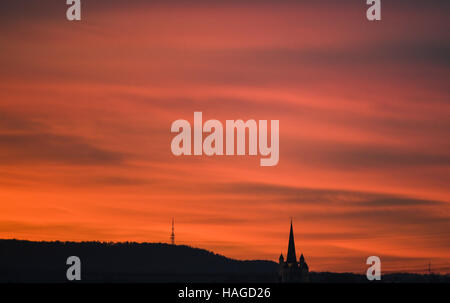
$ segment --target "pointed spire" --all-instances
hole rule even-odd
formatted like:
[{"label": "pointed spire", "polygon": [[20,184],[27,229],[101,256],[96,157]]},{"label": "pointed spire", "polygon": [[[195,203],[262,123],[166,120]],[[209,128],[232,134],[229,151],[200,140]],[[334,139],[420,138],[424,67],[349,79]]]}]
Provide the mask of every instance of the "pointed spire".
[{"label": "pointed spire", "polygon": [[292,221],[292,217],[291,219],[290,234],[289,238],[288,251],[286,261],[288,263],[297,263],[296,260],[296,256],[294,238]]}]

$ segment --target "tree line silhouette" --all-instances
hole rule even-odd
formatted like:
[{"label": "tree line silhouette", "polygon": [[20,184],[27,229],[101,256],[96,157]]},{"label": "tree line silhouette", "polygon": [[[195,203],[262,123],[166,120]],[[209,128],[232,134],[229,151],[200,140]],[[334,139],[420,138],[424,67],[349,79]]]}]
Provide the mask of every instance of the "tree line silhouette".
[{"label": "tree line silhouette", "polygon": [[[239,261],[206,250],[183,245],[174,245],[162,243],[110,242],[100,242],[96,241],[84,242],[39,242],[20,240],[0,240],[0,283],[19,282],[33,283],[50,282],[67,282],[66,271],[69,266],[66,261],[69,256],[78,256],[81,261],[81,282],[193,282],[278,282],[278,264],[271,261],[259,260]],[[320,272],[310,272],[310,282],[329,283],[367,283],[368,281],[364,274]],[[406,273],[389,273],[382,276],[382,282],[450,282],[450,275]]]}]

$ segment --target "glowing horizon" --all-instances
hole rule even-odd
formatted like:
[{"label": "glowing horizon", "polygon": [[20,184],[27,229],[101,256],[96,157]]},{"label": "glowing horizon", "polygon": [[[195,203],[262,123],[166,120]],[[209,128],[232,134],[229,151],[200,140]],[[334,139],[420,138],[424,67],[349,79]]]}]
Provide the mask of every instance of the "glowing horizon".
[{"label": "glowing horizon", "polygon": [[[247,1],[189,4],[180,0],[173,3],[138,1],[134,4],[91,2],[85,6],[81,23],[65,22],[65,1],[49,1],[41,5],[17,1],[1,4],[0,110],[0,237],[33,240],[170,242],[171,218],[175,218],[176,243],[207,249],[231,258],[277,260],[280,253],[286,254],[290,220],[293,216],[297,254],[303,253],[312,271],[364,272],[366,257],[379,254],[386,270],[398,268],[422,268],[430,261],[449,273],[450,255],[450,116],[448,16],[443,8],[414,1],[383,4],[383,21],[376,25],[365,21],[364,3],[319,1],[312,4],[283,1],[275,5],[266,0],[256,7]],[[194,111],[201,111],[204,119],[280,120],[279,163],[273,167],[259,167],[259,157],[177,157],[171,154],[171,123],[178,119],[192,120]]]}]

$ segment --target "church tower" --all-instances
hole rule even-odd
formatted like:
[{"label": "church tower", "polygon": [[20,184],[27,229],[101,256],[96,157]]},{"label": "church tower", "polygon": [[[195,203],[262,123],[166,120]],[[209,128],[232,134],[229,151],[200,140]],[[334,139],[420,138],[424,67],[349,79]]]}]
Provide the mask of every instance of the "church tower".
[{"label": "church tower", "polygon": [[296,259],[296,255],[294,238],[293,229],[292,220],[291,218],[291,222],[289,240],[288,249],[286,262],[289,264],[295,264],[297,263]]},{"label": "church tower", "polygon": [[291,221],[290,232],[289,237],[288,250],[286,260],[285,262],[282,253],[279,258],[279,278],[280,282],[309,282],[309,268],[302,253],[299,260],[297,263],[294,237],[292,219]]}]

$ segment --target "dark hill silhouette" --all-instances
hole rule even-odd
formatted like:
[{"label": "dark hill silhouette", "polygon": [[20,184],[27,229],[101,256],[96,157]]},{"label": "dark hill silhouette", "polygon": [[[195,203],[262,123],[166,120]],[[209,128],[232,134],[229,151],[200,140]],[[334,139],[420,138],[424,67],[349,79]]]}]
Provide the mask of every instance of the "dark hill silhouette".
[{"label": "dark hill silhouette", "polygon": [[[78,256],[81,260],[82,282],[259,282],[278,282],[278,264],[272,261],[256,260],[241,261],[228,258],[206,250],[182,245],[172,245],[160,243],[140,243],[130,242],[116,243],[94,242],[38,242],[19,240],[0,240],[0,283],[11,282],[29,282],[33,283],[58,282],[66,282],[66,271],[68,267],[65,262],[69,256]],[[310,272],[310,282],[327,283],[368,283],[365,275],[350,273]],[[414,283],[441,282],[450,283],[450,275],[427,275],[404,273],[382,275],[382,282],[401,282]]]},{"label": "dark hill silhouette", "polygon": [[94,242],[36,242],[20,240],[0,240],[0,282],[51,282],[66,281],[66,271],[68,267],[65,262],[69,256],[77,256],[81,259],[82,281],[89,282],[128,282],[153,282],[240,281],[263,281],[272,282],[276,281],[277,264],[270,261],[241,261],[228,258],[205,250],[182,245],[172,245],[160,243],[140,243],[130,242],[116,243]]}]

